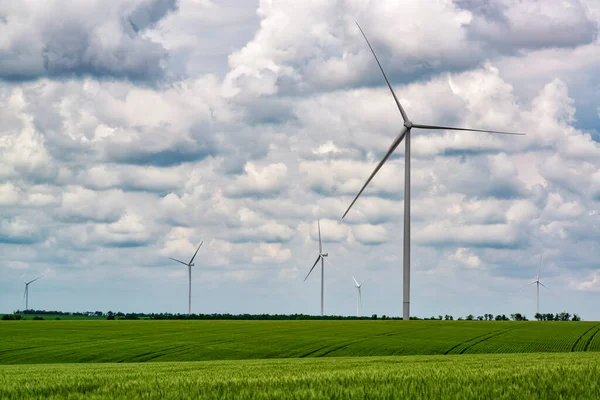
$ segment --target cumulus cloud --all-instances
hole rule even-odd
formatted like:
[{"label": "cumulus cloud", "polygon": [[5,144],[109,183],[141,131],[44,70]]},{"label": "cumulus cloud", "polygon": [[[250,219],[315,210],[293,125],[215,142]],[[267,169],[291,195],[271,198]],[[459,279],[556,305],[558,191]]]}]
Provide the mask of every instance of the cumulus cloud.
[{"label": "cumulus cloud", "polygon": [[590,278],[586,280],[577,281],[573,280],[569,282],[569,286],[579,291],[598,291],[600,288],[600,278],[598,272],[594,272]]},{"label": "cumulus cloud", "polygon": [[507,48],[513,48],[517,46],[524,48],[563,47],[570,47],[592,42],[596,38],[597,26],[589,14],[585,2],[578,0],[571,0],[553,4],[541,2],[523,2],[515,0],[489,1],[460,0],[457,2],[461,8],[471,11],[473,18],[467,29],[470,35],[475,39],[489,41],[491,45]]},{"label": "cumulus cloud", "polygon": [[481,265],[481,261],[479,257],[471,252],[468,248],[458,248],[455,253],[449,255],[448,259],[468,268],[477,268]]},{"label": "cumulus cloud", "polygon": [[[490,54],[514,53],[524,49],[575,45],[593,42],[598,27],[582,3],[576,0],[554,5],[509,0],[497,3],[468,1],[434,2],[424,9],[418,1],[406,1],[401,5],[388,1],[346,1],[331,3],[305,2],[301,8],[290,2],[274,2],[263,0],[257,10],[262,22],[252,41],[229,57],[230,71],[225,81],[231,95],[248,96],[249,93],[260,96],[268,96],[283,92],[300,92],[317,89],[342,87],[379,76],[371,55],[353,21],[360,21],[392,76],[406,81],[445,70],[467,69],[482,61]],[[306,29],[309,20],[312,29]]]},{"label": "cumulus cloud", "polygon": [[284,248],[281,244],[277,243],[260,243],[258,247],[254,251],[252,258],[252,262],[257,264],[272,263],[281,263],[286,261],[291,258],[291,252],[289,248]]},{"label": "cumulus cloud", "polygon": [[[66,10],[55,3],[22,2],[0,6],[0,82],[0,275],[0,302],[9,312],[20,307],[13,283],[20,274],[51,268],[39,292],[44,308],[69,309],[74,301],[66,295],[65,284],[76,281],[86,289],[77,302],[82,308],[133,311],[184,311],[178,295],[186,273],[166,257],[188,260],[204,240],[194,272],[193,302],[204,302],[207,312],[318,312],[317,297],[301,281],[318,248],[318,218],[325,252],[331,253],[333,265],[326,279],[326,313],[354,313],[346,296],[353,275],[366,277],[378,291],[365,312],[398,314],[404,194],[404,146],[400,145],[343,221],[340,217],[390,145],[402,124],[401,116],[354,21],[358,20],[373,44],[408,115],[414,122],[525,132],[518,137],[449,131],[413,131],[411,169],[412,268],[418,278],[412,299],[417,315],[439,312],[439,302],[431,301],[430,286],[444,279],[447,312],[470,314],[460,293],[468,285],[470,304],[498,314],[512,311],[498,304],[538,266],[531,254],[548,255],[548,285],[569,295],[547,307],[579,311],[588,319],[594,318],[595,270],[600,253],[600,150],[598,124],[598,26],[600,10],[593,2],[484,1],[406,2],[381,1],[273,2],[137,0],[92,3]],[[116,279],[131,283],[131,291],[110,292]],[[480,282],[488,282],[494,290],[480,290]],[[160,297],[154,287],[161,281]]]},{"label": "cumulus cloud", "polygon": [[352,227],[352,233],[355,239],[361,243],[371,245],[381,244],[387,241],[389,237],[389,234],[385,227],[378,225],[374,225],[360,224]]},{"label": "cumulus cloud", "polygon": [[167,52],[161,45],[149,39],[143,33],[152,28],[169,12],[177,8],[177,0],[146,0],[130,2],[118,1],[109,4],[99,1],[65,7],[55,0],[41,4],[34,1],[25,1],[0,7],[1,24],[4,35],[4,42],[0,52],[3,62],[0,68],[0,79],[14,81],[34,79],[45,77],[95,76],[99,78],[123,78],[137,80],[155,80],[164,77]]},{"label": "cumulus cloud", "polygon": [[231,196],[271,195],[276,194],[284,188],[286,184],[287,172],[287,168],[285,164],[281,163],[272,164],[262,167],[258,166],[249,161],[244,167],[245,174],[236,178],[235,182],[227,189],[227,194]]}]

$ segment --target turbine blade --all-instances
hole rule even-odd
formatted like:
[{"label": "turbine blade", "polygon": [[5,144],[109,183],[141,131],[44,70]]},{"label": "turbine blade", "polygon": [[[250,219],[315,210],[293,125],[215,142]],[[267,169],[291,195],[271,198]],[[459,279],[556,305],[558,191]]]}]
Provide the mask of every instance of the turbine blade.
[{"label": "turbine blade", "polygon": [[370,43],[362,29],[358,23],[356,22],[357,25],[373,54],[380,69],[389,88],[391,92],[404,121],[407,122],[408,118],[395,93],[382,67]]},{"label": "turbine blade", "polygon": [[188,264],[182,261],[169,257],[168,258],[172,260],[180,263],[184,265],[189,266]]},{"label": "turbine blade", "polygon": [[43,275],[39,277],[32,280],[28,282],[27,283],[27,284],[31,284],[31,283],[36,281],[37,280],[42,278],[43,276]]},{"label": "turbine blade", "polygon": [[543,283],[539,282],[539,284],[551,292],[553,293],[555,293],[543,284]]},{"label": "turbine blade", "polygon": [[379,170],[387,160],[402,141],[408,131],[407,127],[403,127],[399,134],[394,141],[383,158],[369,177],[346,211],[342,217],[342,219],[345,217],[354,204],[365,189]]},{"label": "turbine blade", "polygon": [[203,243],[203,240],[200,245],[198,247],[196,251],[190,261],[189,264],[192,264],[194,259]]},{"label": "turbine blade", "polygon": [[333,266],[333,265],[329,260],[329,259],[324,257],[324,260],[331,265],[332,268]]},{"label": "turbine blade", "polygon": [[322,244],[321,239],[320,222],[318,218],[318,227],[319,243],[319,254],[322,254]]},{"label": "turbine blade", "polygon": [[362,307],[362,299],[361,290],[359,286],[358,290],[359,300],[360,307]]},{"label": "turbine blade", "polygon": [[526,135],[523,133],[519,133],[499,131],[487,130],[474,129],[466,128],[461,128],[442,126],[431,125],[415,124],[413,122],[412,127],[415,128],[423,129],[442,130],[446,130],[467,131],[480,132],[491,133],[511,135]]},{"label": "turbine blade", "polygon": [[540,273],[541,272],[542,260],[543,255],[540,255],[540,263],[537,276],[537,280],[539,281]]},{"label": "turbine blade", "polygon": [[23,300],[24,302],[26,297],[27,291],[27,286],[26,286],[24,291]]},{"label": "turbine blade", "polygon": [[353,275],[352,277],[357,287],[360,287],[359,283],[357,281],[354,277]]},{"label": "turbine blade", "polygon": [[520,290],[526,287],[535,283],[537,282],[535,281],[532,282],[527,284],[519,288],[518,290]]},{"label": "turbine blade", "polygon": [[306,280],[313,270],[321,258],[321,257],[320,253],[316,260],[306,277],[305,276],[304,281],[306,281]]}]

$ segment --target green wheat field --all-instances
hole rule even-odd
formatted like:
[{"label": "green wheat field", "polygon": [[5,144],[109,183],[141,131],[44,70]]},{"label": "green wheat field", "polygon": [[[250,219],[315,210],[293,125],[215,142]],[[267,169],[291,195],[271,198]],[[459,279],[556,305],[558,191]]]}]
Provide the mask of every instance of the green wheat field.
[{"label": "green wheat field", "polygon": [[262,399],[395,398],[501,398],[505,399],[542,398],[580,399],[600,397],[600,322],[398,321],[5,321],[0,324],[0,399],[86,398],[159,399],[210,398]]}]

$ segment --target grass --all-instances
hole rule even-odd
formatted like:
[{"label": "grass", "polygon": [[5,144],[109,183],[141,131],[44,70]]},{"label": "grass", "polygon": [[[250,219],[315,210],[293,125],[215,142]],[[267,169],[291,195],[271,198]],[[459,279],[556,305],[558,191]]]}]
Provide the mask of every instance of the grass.
[{"label": "grass", "polygon": [[93,399],[194,399],[198,398],[225,399],[346,399],[359,398],[380,399],[403,398],[429,399],[436,398],[469,399],[588,399],[600,397],[600,367],[595,353],[547,353],[539,354],[385,357],[369,357],[306,359],[221,361],[180,363],[90,364],[57,364],[0,366],[0,399],[86,398]]},{"label": "grass", "polygon": [[592,322],[408,321],[0,321],[0,364],[81,363],[116,362],[229,360],[283,358],[468,354],[500,353],[570,352],[600,351],[600,324]]}]

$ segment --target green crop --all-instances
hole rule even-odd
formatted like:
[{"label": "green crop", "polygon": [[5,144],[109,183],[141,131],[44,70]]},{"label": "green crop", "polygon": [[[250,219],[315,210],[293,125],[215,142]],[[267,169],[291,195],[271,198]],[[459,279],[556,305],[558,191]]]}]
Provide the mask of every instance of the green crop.
[{"label": "green crop", "polygon": [[0,366],[0,399],[86,398],[91,399],[198,399],[342,399],[363,398],[374,399],[409,398],[432,399],[436,398],[469,399],[589,399],[600,397],[600,366],[595,353],[548,353],[542,354],[436,356],[328,358],[318,359],[253,360],[176,363],[97,364],[61,364]]},{"label": "green crop", "polygon": [[600,324],[592,322],[563,322],[407,321],[0,321],[0,364],[172,361],[187,361],[318,357],[417,355],[488,353],[561,352],[600,351]]}]

